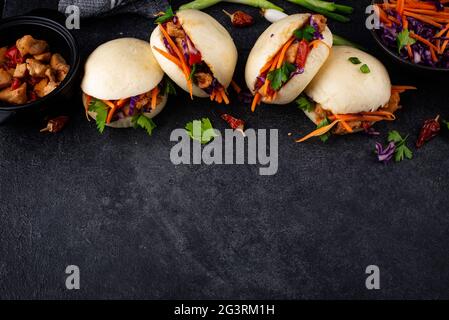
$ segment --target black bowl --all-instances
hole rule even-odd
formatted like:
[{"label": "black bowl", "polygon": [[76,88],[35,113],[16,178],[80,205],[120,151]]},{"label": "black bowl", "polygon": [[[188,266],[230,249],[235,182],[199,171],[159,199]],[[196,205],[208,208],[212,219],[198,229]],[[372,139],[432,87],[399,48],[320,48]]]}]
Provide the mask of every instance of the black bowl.
[{"label": "black bowl", "polygon": [[[385,55],[387,56],[395,62],[399,62],[399,64],[407,70],[413,73],[417,73],[423,75],[446,75],[447,72],[449,72],[449,68],[441,68],[423,65],[414,63],[410,61],[400,57],[396,52],[384,44],[378,34],[376,29],[370,29],[371,33],[376,42],[382,49]],[[381,0],[374,0],[371,4],[377,4],[384,2]]]},{"label": "black bowl", "polygon": [[51,52],[60,53],[67,61],[70,66],[70,70],[64,81],[50,94],[33,102],[21,105],[8,105],[4,103],[0,104],[0,122],[1,124],[15,115],[32,119],[34,117],[41,117],[49,108],[57,106],[60,107],[64,106],[63,102],[72,98],[78,88],[78,79],[80,67],[80,57],[78,43],[69,31],[61,24],[47,18],[36,16],[19,16],[6,19],[0,21],[0,47],[9,46],[25,35],[31,35],[36,38],[44,40],[49,43]]}]

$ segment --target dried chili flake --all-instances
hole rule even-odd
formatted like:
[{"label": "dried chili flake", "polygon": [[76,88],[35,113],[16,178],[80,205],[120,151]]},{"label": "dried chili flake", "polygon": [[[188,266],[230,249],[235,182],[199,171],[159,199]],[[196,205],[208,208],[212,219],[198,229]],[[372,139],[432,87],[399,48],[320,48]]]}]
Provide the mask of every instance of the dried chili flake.
[{"label": "dried chili flake", "polygon": [[226,121],[231,128],[235,130],[241,131],[243,134],[244,130],[245,122],[242,120],[236,118],[228,114],[224,114],[220,117],[225,121]]},{"label": "dried chili flake", "polygon": [[246,27],[250,26],[254,24],[254,18],[248,14],[242,11],[236,11],[236,12],[232,14],[224,10],[223,10],[225,14],[229,16],[234,27]]},{"label": "dried chili flake", "polygon": [[60,116],[49,120],[47,124],[47,127],[41,130],[40,131],[40,132],[44,132],[57,133],[61,131],[65,126],[69,120],[69,117],[65,116]]},{"label": "dried chili flake", "polygon": [[422,147],[425,143],[429,141],[433,138],[439,133],[441,128],[439,120],[440,116],[439,115],[434,119],[429,119],[425,121],[423,126],[421,129],[418,139],[416,143],[416,147],[418,148]]}]

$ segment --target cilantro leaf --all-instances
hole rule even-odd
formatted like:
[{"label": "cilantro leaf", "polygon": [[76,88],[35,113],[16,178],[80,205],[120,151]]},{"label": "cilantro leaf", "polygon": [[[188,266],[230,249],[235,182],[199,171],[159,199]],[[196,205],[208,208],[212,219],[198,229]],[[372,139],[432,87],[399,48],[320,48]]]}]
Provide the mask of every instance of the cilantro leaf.
[{"label": "cilantro leaf", "polygon": [[186,124],[185,128],[188,134],[193,140],[197,140],[202,144],[206,144],[210,142],[214,138],[217,136],[214,130],[210,120],[208,118],[204,118],[201,120],[194,120]]},{"label": "cilantro leaf", "polygon": [[306,27],[299,29],[295,30],[293,33],[295,37],[299,40],[301,40],[303,39],[309,42],[314,39],[314,35],[316,31],[311,25],[307,25]]},{"label": "cilantro leaf", "polygon": [[351,57],[347,59],[349,60],[347,61],[349,61],[353,64],[358,65],[356,64],[361,64],[361,62],[358,57]]},{"label": "cilantro leaf", "polygon": [[167,77],[165,79],[164,95],[177,95],[176,87],[175,86],[173,82]]},{"label": "cilantro leaf", "polygon": [[310,112],[314,111],[315,107],[315,106],[306,96],[302,95],[300,95],[296,102],[299,109],[305,111]]},{"label": "cilantro leaf", "polygon": [[365,74],[370,73],[370,70],[367,64],[363,64],[360,68],[360,71]]},{"label": "cilantro leaf", "polygon": [[98,129],[100,133],[103,133],[106,125],[106,121],[108,113],[108,107],[101,101],[97,99],[92,99],[92,101],[90,105],[88,110],[92,112],[96,113],[96,118],[95,118],[97,126],[97,130]]},{"label": "cilantro leaf", "polygon": [[411,150],[407,147],[406,142],[406,141],[408,137],[402,138],[402,137],[398,131],[395,130],[388,133],[388,141],[390,142],[394,142],[396,147],[395,154],[395,162],[399,162],[405,159],[405,158],[409,159],[413,159],[413,154]]},{"label": "cilantro leaf", "polygon": [[[325,118],[317,125],[317,129],[319,129],[326,126],[330,124],[329,120],[326,118]],[[331,134],[330,131],[320,136],[319,137],[323,143],[327,142],[327,141],[330,137]]]},{"label": "cilantro leaf", "polygon": [[166,22],[174,17],[174,13],[171,7],[168,7],[165,13],[161,16],[156,19],[155,23],[158,24],[162,24]]},{"label": "cilantro leaf", "polygon": [[276,91],[280,89],[285,82],[287,82],[291,73],[296,70],[296,68],[293,64],[286,62],[285,61],[281,67],[281,68],[273,70],[268,73],[267,77],[270,82],[270,86]]},{"label": "cilantro leaf", "polygon": [[191,72],[189,76],[188,80],[191,80],[194,75],[196,72],[197,68],[197,64],[193,64]]},{"label": "cilantro leaf", "polygon": [[133,116],[132,120],[132,124],[133,122],[135,128],[141,127],[141,128],[145,129],[149,136],[150,135],[151,136],[152,135],[152,131],[157,127],[153,120],[147,117],[143,114],[141,114]]},{"label": "cilantro leaf", "polygon": [[397,39],[396,39],[398,47],[398,51],[400,54],[401,49],[407,45],[411,45],[417,42],[416,41],[416,40],[410,37],[409,34],[410,34],[408,29],[404,29],[397,35]]}]

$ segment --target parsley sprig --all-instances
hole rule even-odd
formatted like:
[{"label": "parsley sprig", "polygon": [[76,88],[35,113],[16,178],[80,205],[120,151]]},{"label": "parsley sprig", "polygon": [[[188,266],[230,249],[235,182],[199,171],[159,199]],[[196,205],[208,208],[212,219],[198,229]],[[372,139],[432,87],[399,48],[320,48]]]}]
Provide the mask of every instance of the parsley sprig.
[{"label": "parsley sprig", "polygon": [[298,29],[293,32],[294,36],[299,40],[303,40],[303,39],[309,42],[313,40],[314,36],[314,35],[316,31],[311,25],[307,25],[306,27]]},{"label": "parsley sprig", "polygon": [[108,107],[100,100],[96,99],[92,99],[90,104],[87,109],[91,112],[97,113],[95,118],[97,126],[98,131],[103,134],[106,125],[106,121],[108,113]]},{"label": "parsley sprig", "polygon": [[293,64],[286,62],[284,62],[280,68],[272,71],[268,73],[267,77],[270,82],[270,85],[272,89],[277,91],[281,88],[283,84],[289,80],[290,74],[296,70],[296,68]]},{"label": "parsley sprig", "polygon": [[132,123],[135,129],[136,128],[140,127],[146,130],[147,134],[151,136],[154,129],[157,127],[153,120],[149,118],[143,114],[140,114],[133,116],[132,121]]},{"label": "parsley sprig", "polygon": [[204,118],[200,120],[194,120],[186,124],[185,128],[188,134],[193,140],[197,140],[202,144],[207,144],[217,136],[211,122],[208,118]]},{"label": "parsley sprig", "polygon": [[394,130],[389,132],[388,137],[388,141],[390,142],[394,142],[396,147],[395,154],[395,162],[399,162],[405,159],[405,158],[409,159],[413,159],[413,154],[411,150],[407,147],[406,142],[408,135],[404,138],[402,138],[402,137],[398,131]]},{"label": "parsley sprig", "polygon": [[300,110],[309,112],[313,112],[315,108],[315,105],[304,95],[300,95],[298,99],[296,100],[297,106]]},{"label": "parsley sprig", "polygon": [[408,29],[403,29],[399,34],[398,32],[397,38],[398,52],[400,53],[401,49],[407,45],[411,45],[417,42],[416,41],[416,40],[410,37],[410,34]]}]

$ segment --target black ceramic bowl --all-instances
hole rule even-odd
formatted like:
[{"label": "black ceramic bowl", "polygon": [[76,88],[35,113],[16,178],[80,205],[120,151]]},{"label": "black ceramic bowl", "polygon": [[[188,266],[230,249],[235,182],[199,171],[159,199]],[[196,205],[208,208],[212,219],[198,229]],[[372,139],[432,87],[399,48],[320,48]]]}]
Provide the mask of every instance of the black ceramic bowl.
[{"label": "black ceramic bowl", "polygon": [[51,52],[61,54],[70,66],[70,70],[64,81],[50,94],[31,103],[20,105],[10,105],[0,102],[0,123],[4,122],[9,119],[14,115],[23,116],[27,118],[40,117],[48,108],[56,106],[63,107],[62,102],[71,98],[78,88],[77,84],[80,66],[80,61],[79,48],[77,42],[70,32],[62,25],[52,20],[43,17],[35,16],[21,16],[0,20],[0,47],[10,46],[16,42],[16,40],[26,35],[31,35],[36,38],[49,42]]},{"label": "black ceramic bowl", "polygon": [[[449,70],[448,68],[441,68],[416,64],[412,62],[402,58],[392,49],[385,45],[382,41],[376,29],[371,29],[371,33],[376,42],[382,49],[385,55],[395,62],[398,63],[407,70],[413,73],[424,75],[436,74],[441,75],[445,75]],[[373,0],[372,4],[380,3],[384,2],[381,0]]]}]

